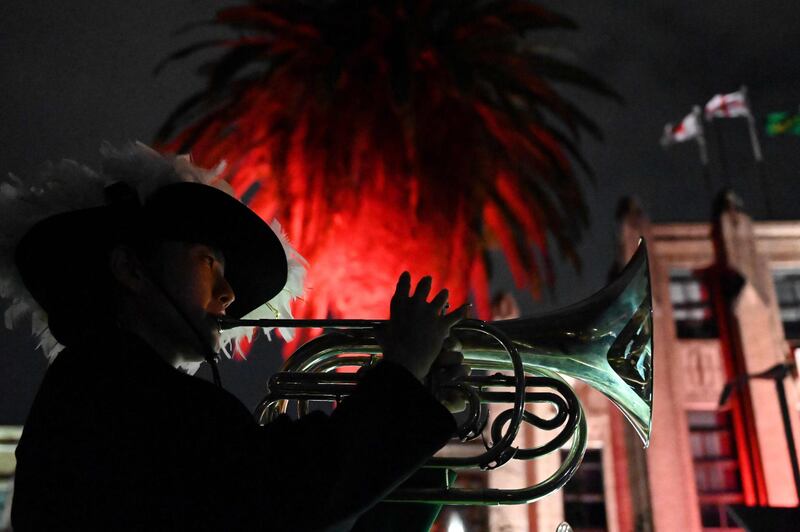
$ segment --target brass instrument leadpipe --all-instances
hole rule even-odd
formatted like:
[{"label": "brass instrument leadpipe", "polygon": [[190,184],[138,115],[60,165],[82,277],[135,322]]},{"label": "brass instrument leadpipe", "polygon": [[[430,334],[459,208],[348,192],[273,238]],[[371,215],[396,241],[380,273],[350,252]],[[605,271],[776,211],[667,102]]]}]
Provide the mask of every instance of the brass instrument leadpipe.
[{"label": "brass instrument leadpipe", "polygon": [[218,319],[220,330],[225,330],[238,327],[285,328],[327,328],[350,329],[374,329],[382,326],[389,322],[388,320],[354,319],[281,319],[277,318],[273,319],[233,319],[224,317]]}]

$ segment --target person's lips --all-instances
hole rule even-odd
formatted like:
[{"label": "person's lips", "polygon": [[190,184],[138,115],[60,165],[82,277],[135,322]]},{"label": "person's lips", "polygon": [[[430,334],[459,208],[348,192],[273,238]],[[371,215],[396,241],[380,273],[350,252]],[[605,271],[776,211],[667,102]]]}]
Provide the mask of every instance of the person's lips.
[{"label": "person's lips", "polygon": [[219,338],[221,334],[221,329],[219,320],[224,317],[224,314],[218,314],[220,315],[212,314],[208,314],[207,317],[208,326],[212,334],[215,338]]},{"label": "person's lips", "polygon": [[215,351],[218,351],[220,347],[221,337],[221,332],[218,320],[218,316],[211,314],[207,314],[204,321],[203,334],[205,338],[204,342],[206,342],[208,347]]}]

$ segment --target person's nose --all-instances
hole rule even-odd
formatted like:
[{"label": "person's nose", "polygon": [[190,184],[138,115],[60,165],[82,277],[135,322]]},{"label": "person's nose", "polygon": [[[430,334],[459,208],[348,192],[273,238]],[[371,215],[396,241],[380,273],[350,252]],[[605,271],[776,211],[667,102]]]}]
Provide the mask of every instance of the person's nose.
[{"label": "person's nose", "polygon": [[221,305],[223,310],[227,309],[235,300],[235,294],[231,286],[227,280],[223,275],[218,275],[215,291],[215,298]]}]

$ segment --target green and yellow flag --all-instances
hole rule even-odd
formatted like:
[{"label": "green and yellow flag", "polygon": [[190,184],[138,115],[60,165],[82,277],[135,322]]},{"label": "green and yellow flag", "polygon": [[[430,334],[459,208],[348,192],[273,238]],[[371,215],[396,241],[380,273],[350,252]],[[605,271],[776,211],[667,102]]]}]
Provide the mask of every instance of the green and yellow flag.
[{"label": "green and yellow flag", "polygon": [[788,112],[775,112],[767,115],[766,130],[766,134],[771,137],[783,134],[790,134],[800,136],[800,114],[791,114]]}]

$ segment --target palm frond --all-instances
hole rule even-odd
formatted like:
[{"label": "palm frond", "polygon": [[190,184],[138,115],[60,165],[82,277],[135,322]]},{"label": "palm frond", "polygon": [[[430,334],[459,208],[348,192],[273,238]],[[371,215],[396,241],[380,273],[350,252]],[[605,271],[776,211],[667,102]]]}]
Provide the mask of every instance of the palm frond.
[{"label": "palm frond", "polygon": [[601,139],[601,131],[590,116],[562,95],[557,87],[565,83],[616,101],[620,97],[600,79],[535,45],[537,32],[577,28],[572,20],[528,0],[326,0],[256,0],[220,11],[213,23],[239,35],[233,39],[201,42],[174,52],[166,61],[178,60],[212,47],[222,54],[206,67],[207,89],[183,102],[170,116],[159,133],[167,148],[191,146],[201,163],[229,160],[228,180],[264,216],[279,216],[293,241],[310,262],[309,282],[315,287],[299,317],[335,314],[350,304],[349,315],[381,315],[395,275],[404,268],[420,275],[430,273],[451,288],[452,300],[465,299],[472,287],[484,312],[488,308],[483,258],[490,242],[499,241],[519,282],[528,284],[535,293],[552,278],[551,238],[561,255],[578,265],[575,243],[588,223],[587,207],[573,166],[591,172],[577,145],[583,131]]}]

